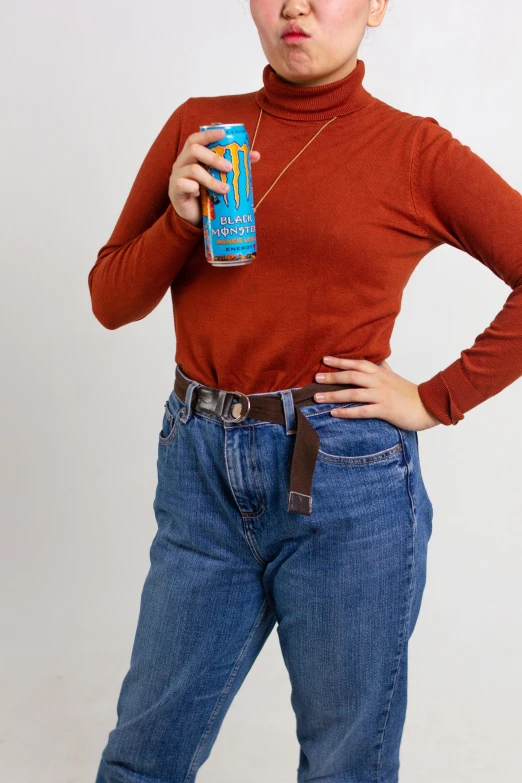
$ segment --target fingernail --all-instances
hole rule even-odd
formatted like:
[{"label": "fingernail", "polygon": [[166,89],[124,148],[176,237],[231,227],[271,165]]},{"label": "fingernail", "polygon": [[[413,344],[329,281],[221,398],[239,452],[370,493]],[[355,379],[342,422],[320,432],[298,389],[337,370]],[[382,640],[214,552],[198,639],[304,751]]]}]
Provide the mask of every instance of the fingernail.
[{"label": "fingernail", "polygon": [[315,396],[316,400],[324,400],[325,396],[325,395],[321,393],[317,393]]},{"label": "fingernail", "polygon": [[326,361],[328,361],[332,360],[333,357],[330,356],[326,356],[322,358]]},{"label": "fingernail", "polygon": [[324,374],[317,374],[316,377],[317,380],[320,381],[324,380],[326,377],[326,375]]}]

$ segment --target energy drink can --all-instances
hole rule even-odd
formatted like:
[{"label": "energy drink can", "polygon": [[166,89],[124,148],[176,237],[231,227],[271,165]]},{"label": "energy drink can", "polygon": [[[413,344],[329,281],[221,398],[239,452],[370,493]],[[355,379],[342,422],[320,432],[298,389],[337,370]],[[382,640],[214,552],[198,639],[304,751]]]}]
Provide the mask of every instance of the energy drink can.
[{"label": "energy drink can", "polygon": [[214,266],[235,266],[249,264],[255,259],[257,250],[255,220],[252,185],[249,137],[244,124],[233,124],[214,123],[200,127],[200,132],[207,130],[224,129],[227,133],[222,138],[206,146],[232,163],[232,170],[228,172],[220,171],[208,166],[206,168],[213,176],[229,184],[230,188],[226,193],[218,193],[200,185],[205,252],[206,260]]}]

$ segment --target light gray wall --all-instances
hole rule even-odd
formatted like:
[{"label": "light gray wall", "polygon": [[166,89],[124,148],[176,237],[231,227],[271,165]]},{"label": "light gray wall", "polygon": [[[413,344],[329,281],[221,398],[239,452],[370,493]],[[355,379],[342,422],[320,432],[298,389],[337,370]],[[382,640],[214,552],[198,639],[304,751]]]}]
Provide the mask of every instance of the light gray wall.
[{"label": "light gray wall", "polygon": [[[265,59],[246,2],[125,2],[121,0],[4,2],[0,27],[2,71],[2,229],[1,233],[2,449],[2,687],[0,776],[11,783],[93,783],[101,749],[115,720],[116,697],[128,663],[155,524],[152,506],[155,484],[157,436],[173,378],[175,345],[169,296],[147,319],[110,333],[92,316],[86,275],[111,232],[146,151],[173,109],[188,97],[249,91],[259,88]],[[409,708],[402,749],[402,783],[485,783],[515,779],[519,772],[518,743],[522,718],[521,519],[521,380],[468,414],[456,427],[437,427],[419,434],[425,483],[435,508],[427,582],[421,614],[410,644]],[[522,9],[519,3],[492,4],[489,0],[441,0],[436,4],[394,0],[382,27],[372,32],[358,51],[366,66],[365,86],[371,93],[405,111],[434,116],[520,190],[522,186],[520,131],[522,119],[520,40]],[[418,384],[456,359],[501,307],[510,289],[469,255],[444,246],[425,258],[409,282],[392,342],[391,368]],[[203,783],[290,783],[299,759],[288,681],[274,632],[232,705],[210,758],[197,777]]]}]

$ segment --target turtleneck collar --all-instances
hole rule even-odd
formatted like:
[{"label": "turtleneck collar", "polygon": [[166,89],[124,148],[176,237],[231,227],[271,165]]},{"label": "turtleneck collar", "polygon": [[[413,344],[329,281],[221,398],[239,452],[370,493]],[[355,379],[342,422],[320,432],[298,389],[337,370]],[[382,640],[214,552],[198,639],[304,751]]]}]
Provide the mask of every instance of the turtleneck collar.
[{"label": "turtleneck collar", "polygon": [[286,81],[279,76],[269,63],[265,66],[263,72],[263,87],[256,94],[256,101],[260,108],[270,114],[287,119],[304,120],[320,120],[348,114],[366,105],[373,98],[362,85],[365,69],[364,60],[357,59],[356,67],[346,76],[339,80],[322,85],[309,86],[297,85]]}]

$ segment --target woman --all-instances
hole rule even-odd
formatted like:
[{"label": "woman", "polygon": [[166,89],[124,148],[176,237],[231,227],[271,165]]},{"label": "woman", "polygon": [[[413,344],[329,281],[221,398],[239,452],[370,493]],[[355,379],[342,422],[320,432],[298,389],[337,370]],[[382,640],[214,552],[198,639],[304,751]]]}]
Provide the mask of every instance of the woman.
[{"label": "woman", "polygon": [[[251,11],[267,60],[261,89],[247,94],[191,98],[173,112],[144,160],[113,233],[88,276],[94,314],[110,330],[145,317],[171,288],[177,337],[175,385],[166,402],[158,445],[158,482],[154,504],[158,530],[150,550],[151,564],[143,590],[132,659],[118,698],[118,719],[102,755],[96,783],[190,783],[210,752],[229,705],[275,624],[290,679],[300,748],[298,783],[394,783],[398,780],[400,743],[406,714],[408,645],[421,605],[433,511],[421,474],[417,432],[439,424],[456,424],[471,409],[522,376],[522,197],[480,158],[431,118],[411,115],[375,98],[363,88],[364,64],[356,55],[366,27],[381,24],[388,0],[250,0]],[[385,360],[404,288],[420,259],[443,242],[459,248],[481,261],[513,289],[495,321],[448,367],[418,386],[394,373]],[[251,138],[258,253],[252,264],[224,269],[205,261],[201,222],[200,186],[222,193],[226,161],[206,147],[223,132],[197,130],[214,122],[244,123]]]}]

